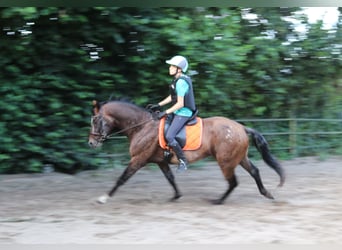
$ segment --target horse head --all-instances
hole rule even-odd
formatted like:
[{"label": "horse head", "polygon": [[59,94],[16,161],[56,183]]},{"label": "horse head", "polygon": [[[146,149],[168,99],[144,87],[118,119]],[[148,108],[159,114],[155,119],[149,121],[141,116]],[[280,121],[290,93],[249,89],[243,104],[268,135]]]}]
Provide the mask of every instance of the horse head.
[{"label": "horse head", "polygon": [[109,120],[109,119],[102,114],[101,110],[101,106],[95,99],[93,102],[93,114],[91,118],[91,129],[89,134],[88,143],[90,147],[94,148],[102,146],[103,142],[107,139],[113,129],[113,125]]}]

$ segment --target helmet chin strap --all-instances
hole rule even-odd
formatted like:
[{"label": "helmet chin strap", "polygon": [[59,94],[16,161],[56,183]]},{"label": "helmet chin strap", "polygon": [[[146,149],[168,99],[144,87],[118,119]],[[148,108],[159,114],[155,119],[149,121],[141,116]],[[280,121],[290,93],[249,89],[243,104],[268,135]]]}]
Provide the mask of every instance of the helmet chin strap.
[{"label": "helmet chin strap", "polygon": [[[177,75],[182,73],[181,69],[178,67],[177,66],[177,71],[172,75],[175,79]],[[180,69],[180,73],[179,71]]]}]

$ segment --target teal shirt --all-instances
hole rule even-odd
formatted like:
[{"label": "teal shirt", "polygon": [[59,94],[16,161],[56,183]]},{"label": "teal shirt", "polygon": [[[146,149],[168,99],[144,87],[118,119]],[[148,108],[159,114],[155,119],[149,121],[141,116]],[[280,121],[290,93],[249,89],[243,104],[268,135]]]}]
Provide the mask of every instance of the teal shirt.
[{"label": "teal shirt", "polygon": [[[176,90],[177,96],[179,96],[184,97],[187,93],[189,90],[189,86],[187,82],[183,79],[179,79],[176,83]],[[174,112],[174,114],[181,116],[190,117],[192,116],[192,112],[189,108],[185,107],[182,107]]]}]

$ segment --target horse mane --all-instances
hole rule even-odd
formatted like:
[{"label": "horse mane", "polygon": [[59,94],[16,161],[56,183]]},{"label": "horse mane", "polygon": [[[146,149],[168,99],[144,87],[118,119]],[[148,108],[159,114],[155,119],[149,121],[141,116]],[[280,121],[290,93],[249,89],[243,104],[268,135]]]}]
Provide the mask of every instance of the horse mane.
[{"label": "horse mane", "polygon": [[111,96],[110,99],[103,101],[98,102],[99,106],[100,109],[103,105],[104,105],[108,103],[115,102],[121,102],[133,104],[135,105],[133,101],[130,98],[126,97],[117,97],[113,99]]},{"label": "horse mane", "polygon": [[106,104],[115,102],[119,102],[131,105],[141,110],[142,111],[147,111],[146,108],[141,107],[134,103],[132,99],[128,97],[118,97],[116,98],[112,98],[108,100],[104,101],[96,102],[96,104],[99,111],[103,105],[104,106]]}]

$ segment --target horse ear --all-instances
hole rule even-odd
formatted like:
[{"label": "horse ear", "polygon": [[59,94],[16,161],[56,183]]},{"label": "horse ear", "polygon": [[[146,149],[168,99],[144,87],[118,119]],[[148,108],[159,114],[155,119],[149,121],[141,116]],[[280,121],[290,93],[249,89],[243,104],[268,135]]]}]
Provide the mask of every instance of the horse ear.
[{"label": "horse ear", "polygon": [[92,101],[93,107],[93,114],[96,115],[99,113],[99,103],[95,100]]}]

